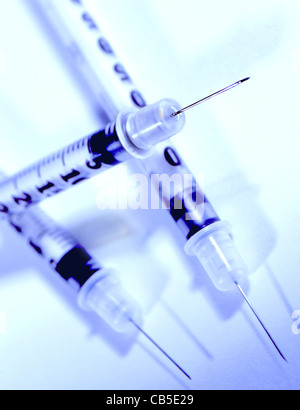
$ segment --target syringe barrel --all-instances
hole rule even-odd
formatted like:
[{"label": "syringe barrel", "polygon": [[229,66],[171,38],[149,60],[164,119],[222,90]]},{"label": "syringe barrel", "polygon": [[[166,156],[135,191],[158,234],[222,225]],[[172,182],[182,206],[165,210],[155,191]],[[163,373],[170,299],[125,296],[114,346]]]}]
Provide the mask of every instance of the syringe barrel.
[{"label": "syringe barrel", "polygon": [[133,109],[119,113],[115,122],[108,124],[106,128],[88,137],[82,139],[47,157],[0,183],[0,214],[9,215],[16,214],[48,197],[52,196],[91,177],[132,158],[145,158],[151,154],[154,146],[158,143],[167,139],[181,131],[185,123],[184,114],[172,116],[179,108],[179,104],[175,101],[167,99],[140,109]]},{"label": "syringe barrel", "polygon": [[221,220],[204,193],[204,183],[202,175],[195,177],[190,171],[179,155],[175,148],[169,142],[160,144],[157,148],[155,154],[146,160],[141,162],[141,166],[145,173],[150,176],[152,186],[154,186],[157,194],[162,203],[163,207],[167,209],[180,230],[181,230],[187,240],[207,226]]},{"label": "syringe barrel", "polygon": [[9,216],[22,212],[30,206],[38,203],[46,198],[57,194],[73,186],[118,164],[131,158],[132,156],[123,146],[116,131],[115,123],[111,123],[103,130],[84,138],[39,161],[13,176],[6,179],[0,183],[0,215]]},{"label": "syringe barrel", "polygon": [[[246,278],[248,271],[233,241],[230,225],[222,221],[204,193],[204,182],[200,175],[196,180],[189,170],[174,147],[162,143],[157,149],[157,154],[142,163],[145,172],[151,175],[151,180],[155,185],[157,193],[179,228],[183,233],[187,241],[185,250],[188,255],[196,256],[217,289],[224,291],[229,291],[235,287],[234,281],[240,283]],[[161,184],[159,172],[166,176],[173,182],[171,191],[168,184]]]},{"label": "syringe barrel", "polygon": [[102,267],[96,261],[78,242],[73,236],[64,229],[59,226],[40,209],[36,208],[14,216],[10,220],[11,225],[25,238],[34,250],[38,252],[62,278],[76,290],[78,294],[78,304],[82,309],[94,311],[98,315],[110,326],[115,330],[119,332],[124,332],[130,329],[132,326],[130,319],[134,320],[136,324],[141,324],[142,320],[141,310],[138,304],[125,292],[120,283],[112,271]]},{"label": "syringe barrel", "polygon": [[140,108],[146,106],[146,102],[137,88],[133,83],[123,64],[118,58],[112,45],[102,31],[100,26],[97,20],[91,11],[87,9],[85,1],[34,0],[35,7],[44,14],[63,46],[63,51],[67,53],[81,73],[84,83],[87,84],[99,103],[108,114],[108,117],[113,121],[121,110],[129,107]]}]

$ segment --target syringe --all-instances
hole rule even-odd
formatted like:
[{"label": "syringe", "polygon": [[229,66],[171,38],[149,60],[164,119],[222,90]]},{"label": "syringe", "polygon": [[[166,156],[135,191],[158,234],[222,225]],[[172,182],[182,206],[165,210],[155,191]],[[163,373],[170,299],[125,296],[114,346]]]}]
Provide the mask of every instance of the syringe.
[{"label": "syringe", "polygon": [[[39,203],[46,198],[57,194],[95,175],[132,158],[144,159],[152,155],[157,144],[170,138],[181,131],[185,124],[185,116],[184,111],[191,107],[182,108],[179,103],[171,99],[163,99],[156,103],[139,109],[134,108],[121,111],[114,122],[108,124],[106,128],[80,140],[50,155],[0,183],[0,214],[7,215],[13,215],[23,211],[31,205]],[[237,82],[192,105],[196,105],[243,83],[249,78]]]},{"label": "syringe", "polygon": [[[83,0],[76,1],[36,0],[36,4],[54,28],[62,43],[69,53],[73,61],[98,102],[109,118],[114,119],[117,112],[130,105],[143,107],[146,103],[144,97],[136,88],[130,76],[124,66],[119,60],[109,42],[103,34],[96,16],[88,10]],[[190,236],[186,247],[187,253],[196,254],[204,266],[217,287],[223,289],[237,287],[251,308],[278,351],[283,356],[253,308],[242,289],[237,281],[237,277],[245,276],[247,271],[244,264],[235,247],[227,224],[220,222],[219,217],[206,199],[205,204],[205,215],[200,215],[200,221],[210,221],[206,228],[205,223],[201,224],[197,217],[188,224],[184,214],[178,219],[178,213],[173,213],[173,217],[178,226],[182,224],[185,234],[189,228]],[[168,141],[167,145],[163,143],[159,145],[159,149],[150,157],[144,160],[143,163],[151,174],[163,173],[165,167],[169,168],[173,166],[172,157],[176,166],[176,173],[183,175],[187,172],[191,175],[174,147]],[[217,255],[217,259],[209,262],[208,258],[202,258],[201,244],[210,243],[211,249],[211,255]],[[166,191],[160,193],[170,204],[172,199]],[[195,187],[194,180],[186,191],[192,192]],[[223,269],[216,269],[216,260],[220,261]],[[231,259],[227,261],[225,256],[227,252]],[[227,250],[223,249],[225,240]],[[219,243],[215,241],[218,236]],[[222,271],[225,276],[220,275]],[[207,218],[211,213],[211,217]]]},{"label": "syringe", "polygon": [[142,164],[146,172],[151,173],[153,182],[161,199],[165,202],[173,219],[186,238],[185,250],[188,255],[196,257],[217,289],[221,291],[229,291],[238,289],[281,357],[286,361],[286,359],[247,297],[241,285],[246,284],[248,270],[234,243],[230,224],[221,220],[195,179],[189,179],[190,185],[186,187],[181,184],[177,184],[175,190],[171,196],[169,191],[162,191],[158,171],[169,176],[180,175],[183,181],[185,175],[192,175],[173,146],[159,146],[156,154]]},{"label": "syringe", "polygon": [[113,329],[118,332],[128,332],[133,326],[140,332],[172,362],[187,378],[192,379],[159,345],[142,329],[142,310],[138,303],[124,290],[119,279],[112,270],[101,267],[96,261],[78,242],[71,234],[57,224],[40,209],[36,208],[10,217],[10,223],[28,242],[33,249],[40,254],[61,277],[70,285],[75,288],[78,294],[77,298],[79,307],[86,311],[93,311],[100,317]]}]

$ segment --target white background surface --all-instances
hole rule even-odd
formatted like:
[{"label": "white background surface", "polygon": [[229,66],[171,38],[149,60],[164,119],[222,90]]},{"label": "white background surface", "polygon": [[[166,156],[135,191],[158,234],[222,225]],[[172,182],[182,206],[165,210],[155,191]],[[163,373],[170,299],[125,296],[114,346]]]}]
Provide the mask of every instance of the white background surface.
[{"label": "white background surface", "polygon": [[[188,114],[186,130],[173,139],[192,172],[204,174],[207,195],[221,216],[232,223],[237,244],[252,272],[247,293],[290,363],[282,361],[237,294],[222,294],[215,290],[194,260],[187,257],[182,250],[184,241],[167,212],[125,211],[98,211],[97,199],[102,193],[107,173],[42,204],[48,213],[77,236],[81,243],[104,264],[117,269],[126,289],[141,303],[145,313],[145,328],[192,376],[192,383],[187,380],[140,336],[133,334],[120,336],[98,319],[79,310],[73,293],[28,246],[21,238],[3,223],[1,227],[0,268],[0,389],[299,389],[300,336],[292,333],[292,312],[300,308],[299,205],[299,115],[300,53],[299,2],[260,0],[245,4],[238,1],[185,1],[91,0],[86,2],[96,13],[103,29],[121,60],[150,103],[164,97],[172,97],[186,105],[250,74],[250,82]],[[30,1],[0,1],[0,44],[1,58],[0,95],[1,167],[8,175],[104,125],[86,92],[47,30],[30,7]],[[125,170],[121,167],[111,172],[117,175]]]}]

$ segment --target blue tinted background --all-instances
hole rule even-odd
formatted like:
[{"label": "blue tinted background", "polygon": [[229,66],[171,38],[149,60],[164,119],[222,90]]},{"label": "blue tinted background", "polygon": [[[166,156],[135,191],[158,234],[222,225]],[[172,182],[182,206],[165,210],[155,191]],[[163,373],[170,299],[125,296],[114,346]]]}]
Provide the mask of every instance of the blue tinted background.
[{"label": "blue tinted background", "polygon": [[[149,101],[171,96],[185,105],[250,74],[250,82],[188,114],[185,131],[173,139],[192,172],[204,175],[206,193],[222,218],[232,222],[236,242],[252,273],[247,293],[289,361],[289,365],[283,363],[237,294],[222,294],[214,289],[195,261],[187,257],[182,250],[184,240],[165,211],[100,211],[97,207],[98,196],[110,193],[112,182],[128,168],[121,167],[47,201],[42,207],[56,220],[76,235],[82,244],[104,264],[116,269],[126,289],[140,302],[145,314],[145,328],[193,377],[189,383],[146,341],[136,333],[120,336],[95,317],[82,312],[76,307],[75,293],[3,222],[0,237],[0,266],[1,356],[0,389],[294,389],[299,387],[299,337],[292,333],[292,312],[299,309],[299,198],[299,115],[300,53],[299,2],[274,0],[252,1],[249,5],[236,0],[221,1],[133,0],[86,0],[87,5],[98,15],[102,27],[121,60]],[[43,156],[103,126],[105,121],[48,29],[28,1],[15,0],[8,2],[1,0],[0,5],[0,102],[1,168],[9,175]]]}]

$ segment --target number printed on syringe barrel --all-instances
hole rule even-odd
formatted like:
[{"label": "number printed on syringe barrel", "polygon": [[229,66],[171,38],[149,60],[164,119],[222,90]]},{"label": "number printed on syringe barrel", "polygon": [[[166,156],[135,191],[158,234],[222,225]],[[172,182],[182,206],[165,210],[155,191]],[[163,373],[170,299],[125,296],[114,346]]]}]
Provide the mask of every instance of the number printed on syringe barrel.
[{"label": "number printed on syringe barrel", "polygon": [[105,129],[89,137],[84,138],[77,142],[49,156],[10,178],[7,179],[0,183],[0,214],[12,215],[23,211],[29,206],[38,203],[44,199],[58,193],[126,160],[130,158],[130,154],[126,151],[120,142],[115,130],[114,123]]}]

